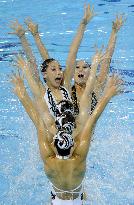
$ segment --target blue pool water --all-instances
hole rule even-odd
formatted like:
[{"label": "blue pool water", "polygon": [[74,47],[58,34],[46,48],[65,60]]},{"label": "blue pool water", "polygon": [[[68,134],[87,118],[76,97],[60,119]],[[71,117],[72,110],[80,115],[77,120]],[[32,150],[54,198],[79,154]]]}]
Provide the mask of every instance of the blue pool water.
[{"label": "blue pool water", "polygon": [[[15,36],[7,34],[11,31],[9,28],[9,22],[17,18],[22,25],[25,17],[31,16],[33,20],[39,24],[39,28],[44,42],[49,51],[50,55],[60,61],[61,65],[65,66],[65,61],[68,53],[69,47],[83,13],[83,6],[86,0],[68,0],[64,1],[58,0],[33,0],[29,1],[25,0],[0,0],[0,82],[0,151],[0,205],[45,205],[49,204],[49,188],[48,181],[44,173],[43,166],[39,153],[35,129],[16,96],[11,92],[12,88],[8,76],[13,68],[10,63],[13,56],[22,51],[19,39]],[[97,15],[87,27],[86,32],[78,53],[78,58],[84,58],[90,60],[94,52],[94,46],[96,43],[99,47],[103,44],[106,47],[111,30],[112,23],[117,13],[125,13],[127,19],[125,24],[119,33],[115,51],[111,65],[111,70],[118,72],[124,80],[126,85],[124,94],[116,97],[110,102],[98,122],[89,153],[87,163],[87,171],[85,183],[86,190],[88,197],[87,205],[134,205],[134,130],[134,55],[134,40],[133,36],[134,30],[134,0],[93,0],[89,2],[94,5]],[[39,66],[42,61],[32,38],[30,34],[26,34],[31,44]]]}]

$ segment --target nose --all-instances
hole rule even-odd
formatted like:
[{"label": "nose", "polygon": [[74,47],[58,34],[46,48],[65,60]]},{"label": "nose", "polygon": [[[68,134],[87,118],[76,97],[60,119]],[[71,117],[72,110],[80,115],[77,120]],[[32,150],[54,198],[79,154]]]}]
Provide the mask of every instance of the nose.
[{"label": "nose", "polygon": [[58,69],[57,71],[57,75],[60,76],[64,73],[62,71]]},{"label": "nose", "polygon": [[79,72],[82,72],[83,71],[83,67],[81,65],[79,68]]}]

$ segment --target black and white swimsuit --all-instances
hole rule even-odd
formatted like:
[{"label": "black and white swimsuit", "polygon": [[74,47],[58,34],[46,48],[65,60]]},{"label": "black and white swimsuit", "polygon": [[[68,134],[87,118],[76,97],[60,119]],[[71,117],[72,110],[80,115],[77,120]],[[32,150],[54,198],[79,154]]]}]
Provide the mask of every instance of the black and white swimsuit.
[{"label": "black and white swimsuit", "polygon": [[[52,92],[49,87],[46,87],[46,91],[44,97],[45,100],[48,106],[48,108],[50,112],[50,114],[54,117],[55,121],[58,116],[59,116],[60,112],[58,107],[58,103],[56,102],[55,98],[52,93]],[[67,100],[71,102],[72,102],[71,96],[70,95],[66,88],[62,86],[60,86],[59,90],[60,88],[61,92],[63,97],[63,100]]]},{"label": "black and white swimsuit", "polygon": [[[79,113],[79,107],[77,97],[76,90],[75,86],[72,86],[72,103],[73,101],[75,115],[78,115]],[[91,103],[91,108],[90,113],[91,115],[96,106],[98,102],[97,99],[95,92],[93,90],[92,94]]]}]

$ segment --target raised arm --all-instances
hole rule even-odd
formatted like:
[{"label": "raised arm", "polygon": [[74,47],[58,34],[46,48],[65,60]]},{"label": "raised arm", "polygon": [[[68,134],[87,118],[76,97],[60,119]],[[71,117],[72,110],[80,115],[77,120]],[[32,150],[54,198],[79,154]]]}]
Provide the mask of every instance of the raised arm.
[{"label": "raised arm", "polygon": [[88,152],[92,136],[92,130],[93,130],[96,123],[106,106],[112,97],[120,93],[121,93],[122,89],[122,80],[119,79],[118,76],[113,75],[113,76],[108,79],[107,85],[105,89],[104,94],[98,103],[95,109],[92,114],[93,115],[90,115],[82,131],[80,136],[79,137],[79,145],[76,151],[84,157],[86,157]]},{"label": "raised arm", "polygon": [[25,30],[21,24],[19,24],[19,23],[17,20],[13,22],[12,23],[10,26],[11,30],[12,28],[14,32],[10,32],[10,34],[14,34],[18,36],[21,42],[23,49],[25,52],[27,59],[30,64],[30,69],[32,70],[32,74],[36,81],[39,81],[39,75],[37,67],[36,60],[32,52],[32,50],[29,44],[27,39],[26,38],[25,34]]},{"label": "raised arm", "polygon": [[53,150],[51,149],[49,141],[50,137],[49,133],[47,129],[47,127],[41,118],[35,106],[35,104],[29,96],[24,85],[24,83],[23,79],[20,75],[19,73],[17,74],[13,74],[11,78],[11,81],[14,86],[14,92],[18,97],[20,101],[25,109],[27,113],[33,122],[37,130],[38,134],[38,140],[40,151],[41,156],[44,162],[45,162],[46,159],[53,154]]},{"label": "raised arm", "polygon": [[112,25],[112,30],[109,41],[108,45],[105,52],[105,57],[103,61],[101,62],[100,67],[100,74],[98,76],[98,81],[103,87],[103,84],[105,81],[107,77],[109,70],[111,61],[114,51],[116,43],[117,37],[117,35],[120,29],[124,23],[125,21],[125,19],[123,15],[119,15],[119,17],[118,15]]},{"label": "raised arm", "polygon": [[103,57],[101,49],[100,51],[97,50],[93,58],[91,66],[90,73],[88,79],[86,83],[86,86],[83,94],[80,100],[80,108],[79,112],[78,119],[77,119],[79,123],[82,127],[82,129],[89,116],[90,112],[89,112],[91,109],[91,99],[93,90],[96,83],[96,76],[97,68],[99,64]]},{"label": "raised arm", "polygon": [[21,69],[25,76],[25,79],[26,77],[28,83],[33,95],[34,95],[35,98],[40,98],[38,97],[43,96],[44,86],[41,90],[40,85],[38,82],[38,81],[35,80],[32,74],[30,67],[30,63],[22,58],[21,56],[17,56],[15,63],[15,65],[19,68],[17,69]]},{"label": "raised arm", "polygon": [[30,19],[32,18],[28,18],[25,20],[26,26],[27,24],[28,29],[31,33],[32,34],[35,41],[38,49],[43,60],[43,61],[49,58],[50,58],[48,51],[42,41],[38,30],[38,24],[36,24]]},{"label": "raised arm", "polygon": [[74,38],[70,47],[69,53],[67,59],[66,64],[66,68],[64,72],[64,76],[65,86],[67,86],[70,82],[72,79],[74,72],[76,60],[78,49],[82,40],[86,26],[93,17],[95,14],[94,15],[94,10],[93,6],[92,9],[89,4],[86,7],[85,5],[84,16],[81,21],[76,34]]},{"label": "raised arm", "polygon": [[[14,81],[12,82],[16,82],[14,84],[16,83],[16,88],[18,92],[16,94],[20,96],[20,98],[19,98],[25,108],[29,115],[30,111],[31,111],[35,108],[37,113],[40,118],[44,122],[46,126],[48,131],[49,131],[49,141],[52,142],[52,137],[55,135],[56,131],[55,123],[50,114],[48,110],[48,108],[46,104],[44,98],[43,100],[43,95],[40,90],[38,86],[37,86],[35,81],[32,78],[32,86],[30,86],[31,90],[32,88],[34,92],[34,104],[31,100],[26,91],[22,80],[21,77],[20,78],[19,75],[15,78],[15,75],[14,77]],[[18,67],[23,66],[25,65],[25,69],[27,65],[24,64],[26,63],[20,56],[19,58],[18,65],[17,65]],[[25,91],[25,95],[21,95],[24,93],[21,91]],[[31,76],[30,73],[26,73],[30,76]],[[33,117],[31,116],[30,115],[31,119],[33,120]],[[28,70],[29,72],[29,69]],[[33,106],[33,109],[32,108]]]},{"label": "raised arm", "polygon": [[29,96],[24,85],[24,79],[20,76],[20,72],[16,73],[18,74],[13,74],[11,78],[11,83],[13,84],[14,88],[13,90],[14,92],[18,97],[26,111],[29,116],[35,125],[37,127],[39,119],[39,115],[35,107],[35,105],[33,101]]}]

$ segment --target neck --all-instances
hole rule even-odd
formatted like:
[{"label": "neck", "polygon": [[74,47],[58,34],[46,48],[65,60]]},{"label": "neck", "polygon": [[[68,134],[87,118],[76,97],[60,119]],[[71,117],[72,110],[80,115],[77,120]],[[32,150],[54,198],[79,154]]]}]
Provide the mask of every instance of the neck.
[{"label": "neck", "polygon": [[59,87],[55,87],[49,83],[46,83],[46,84],[50,89],[51,91],[55,92],[59,90]]}]

